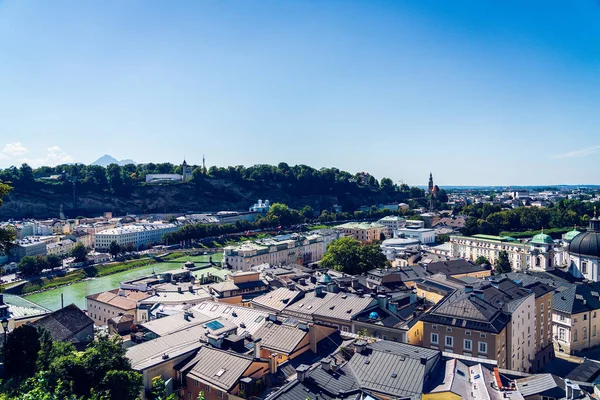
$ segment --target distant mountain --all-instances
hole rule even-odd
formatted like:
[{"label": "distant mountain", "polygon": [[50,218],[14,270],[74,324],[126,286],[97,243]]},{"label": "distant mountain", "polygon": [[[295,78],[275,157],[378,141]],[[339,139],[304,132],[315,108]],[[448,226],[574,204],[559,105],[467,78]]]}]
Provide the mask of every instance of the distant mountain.
[{"label": "distant mountain", "polygon": [[118,160],[111,156],[107,154],[104,155],[92,163],[90,164],[93,165],[100,165],[98,166],[106,167],[111,164],[117,164],[121,166],[129,164],[136,164],[136,162],[130,159]]}]

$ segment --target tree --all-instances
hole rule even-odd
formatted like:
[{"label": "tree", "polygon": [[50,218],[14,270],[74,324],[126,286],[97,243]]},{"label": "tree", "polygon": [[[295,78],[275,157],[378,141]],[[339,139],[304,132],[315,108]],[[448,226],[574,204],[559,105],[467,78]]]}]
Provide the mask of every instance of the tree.
[{"label": "tree", "polygon": [[85,262],[87,259],[88,250],[86,248],[82,243],[78,243],[72,248],[70,256],[75,258],[75,262]]},{"label": "tree", "polygon": [[[0,229],[0,255],[7,254],[13,242],[16,238],[15,230],[11,227],[4,227]],[[7,195],[12,188],[7,184],[0,181],[0,208],[2,205],[2,198]]]},{"label": "tree", "polygon": [[47,261],[44,262],[42,256],[35,256],[37,257],[29,256],[25,256],[19,261],[18,268],[21,273],[26,276],[32,276],[39,275],[47,262]]},{"label": "tree", "polygon": [[504,250],[499,252],[498,257],[495,264],[495,269],[497,274],[507,273],[511,271],[511,266],[508,257],[508,253]]},{"label": "tree", "polygon": [[102,400],[128,400],[137,398],[143,386],[143,379],[141,374],[137,372],[129,370],[109,370],[100,383],[100,388],[95,391],[102,394]]},{"label": "tree", "polygon": [[122,248],[121,247],[116,241],[112,241],[109,246],[109,252],[113,258],[115,257],[122,252]]},{"label": "tree", "polygon": [[488,259],[484,256],[478,256],[476,260],[475,261],[476,264],[480,265],[487,264],[489,265],[490,263]]},{"label": "tree", "polygon": [[48,264],[49,268],[53,269],[60,268],[62,265],[62,260],[58,255],[52,254],[46,257]]},{"label": "tree", "polygon": [[35,327],[27,325],[22,325],[8,334],[6,345],[4,351],[5,366],[4,371],[7,376],[16,380],[20,380],[31,377],[36,373],[36,365],[38,354],[40,350],[39,334]]},{"label": "tree", "polygon": [[359,274],[375,268],[385,267],[387,263],[387,259],[383,254],[378,244],[366,244],[362,245],[355,239],[351,237],[343,237],[333,242],[329,245],[325,254],[320,263],[321,267],[344,272],[350,274]]}]

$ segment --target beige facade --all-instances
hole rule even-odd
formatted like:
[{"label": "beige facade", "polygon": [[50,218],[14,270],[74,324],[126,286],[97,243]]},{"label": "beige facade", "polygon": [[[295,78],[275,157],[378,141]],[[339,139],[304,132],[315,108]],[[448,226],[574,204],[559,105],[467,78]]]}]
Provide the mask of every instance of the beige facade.
[{"label": "beige facade", "polygon": [[340,237],[339,233],[332,231],[317,233],[306,236],[297,235],[281,240],[277,238],[265,239],[247,243],[237,246],[228,246],[224,248],[223,259],[224,265],[228,265],[235,270],[248,271],[253,266],[267,263],[273,265],[286,265],[301,264],[319,261],[323,256],[329,243]]},{"label": "beige facade", "polygon": [[336,229],[344,233],[345,236],[350,236],[359,241],[364,243],[371,242],[375,240],[381,240],[381,235],[386,233],[386,228],[384,225],[377,223],[348,223],[336,227]]},{"label": "beige facade", "polygon": [[[95,326],[107,325],[108,320],[117,316],[129,314],[137,318],[137,302],[151,296],[144,292],[116,289],[111,291],[94,294],[86,297],[88,315],[94,322]],[[146,322],[137,320],[134,322]]]},{"label": "beige facade", "polygon": [[490,261],[490,265],[494,265],[499,255],[499,251],[506,251],[508,256],[509,261],[513,270],[523,270],[527,267],[530,245],[506,237],[486,235],[475,235],[471,236],[450,236],[451,250],[451,257],[460,257],[474,262],[480,256],[486,257]]},{"label": "beige facade", "polygon": [[592,310],[570,315],[553,309],[552,316],[552,333],[555,340],[554,342],[555,350],[569,354],[596,346],[600,345],[600,332],[596,331],[600,328],[600,310]]},{"label": "beige facade", "polygon": [[512,312],[510,321],[507,327],[507,348],[506,348],[508,364],[508,368],[516,371],[529,372],[532,367],[536,352],[536,318],[535,297],[532,293],[522,301],[516,309]]}]

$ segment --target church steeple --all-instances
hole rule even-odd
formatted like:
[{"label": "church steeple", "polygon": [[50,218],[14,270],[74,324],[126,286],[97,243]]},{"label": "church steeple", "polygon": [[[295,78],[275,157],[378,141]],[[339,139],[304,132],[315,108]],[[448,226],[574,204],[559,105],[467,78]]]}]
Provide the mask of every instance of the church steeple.
[{"label": "church steeple", "polygon": [[428,192],[431,193],[433,192],[434,186],[433,179],[431,171],[430,173],[428,187]]}]

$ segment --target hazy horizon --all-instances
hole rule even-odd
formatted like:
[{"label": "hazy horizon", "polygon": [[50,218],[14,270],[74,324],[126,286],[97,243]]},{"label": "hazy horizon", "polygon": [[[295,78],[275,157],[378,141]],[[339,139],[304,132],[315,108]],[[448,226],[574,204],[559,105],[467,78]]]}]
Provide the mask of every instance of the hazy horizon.
[{"label": "hazy horizon", "polygon": [[425,185],[431,170],[438,186],[542,186],[599,184],[600,124],[600,3],[462,1],[458,2],[426,1],[411,3],[372,0],[351,2],[332,1],[246,2],[181,1],[176,3],[140,1],[81,2],[72,0],[49,2],[0,1],[0,161],[1,168],[26,162],[33,166],[77,162],[89,164],[104,154],[140,162],[202,163],[202,154],[210,165],[305,164],[316,168],[333,166],[353,173],[361,171],[413,185]]}]

